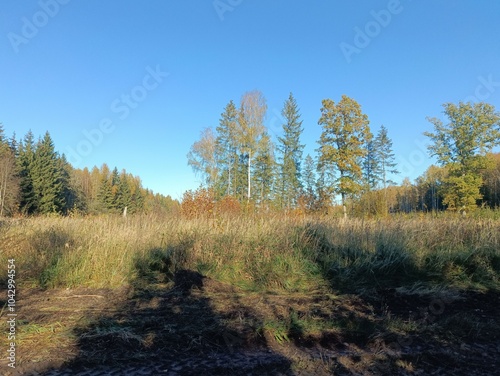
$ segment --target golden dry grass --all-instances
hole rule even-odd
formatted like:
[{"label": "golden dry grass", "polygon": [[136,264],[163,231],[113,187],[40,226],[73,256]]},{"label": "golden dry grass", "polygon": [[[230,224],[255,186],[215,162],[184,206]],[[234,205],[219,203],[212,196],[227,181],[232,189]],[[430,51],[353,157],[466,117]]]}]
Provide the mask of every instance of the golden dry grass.
[{"label": "golden dry grass", "polygon": [[[188,268],[219,280],[232,283],[242,288],[293,291],[306,291],[320,288],[326,284],[355,288],[376,284],[388,287],[398,287],[419,283],[443,284],[463,288],[495,289],[499,286],[500,254],[500,222],[494,220],[413,218],[409,219],[363,220],[351,219],[346,221],[334,219],[270,217],[221,217],[208,219],[156,218],[145,215],[125,218],[110,216],[78,218],[33,218],[1,221],[0,232],[0,265],[7,265],[7,259],[14,258],[16,262],[18,283],[25,286],[38,287],[117,287],[140,282],[146,278],[169,278],[178,268]],[[5,281],[6,267],[0,269],[0,277]]]}]

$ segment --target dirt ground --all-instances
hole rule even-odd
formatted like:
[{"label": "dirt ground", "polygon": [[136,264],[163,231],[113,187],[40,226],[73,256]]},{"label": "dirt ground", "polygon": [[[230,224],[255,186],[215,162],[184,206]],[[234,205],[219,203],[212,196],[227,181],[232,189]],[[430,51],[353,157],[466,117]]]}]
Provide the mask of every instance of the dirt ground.
[{"label": "dirt ground", "polygon": [[[79,375],[83,376],[116,375],[362,375],[495,375],[500,368],[500,295],[496,293],[447,292],[428,294],[421,291],[376,290],[365,296],[326,294],[320,292],[309,294],[286,294],[243,292],[234,287],[206,278],[195,272],[186,270],[177,273],[172,283],[116,289],[21,289],[18,296],[17,351],[17,366],[14,372],[1,363],[0,370],[1,375]],[[3,336],[0,345],[3,353],[5,344]]]}]

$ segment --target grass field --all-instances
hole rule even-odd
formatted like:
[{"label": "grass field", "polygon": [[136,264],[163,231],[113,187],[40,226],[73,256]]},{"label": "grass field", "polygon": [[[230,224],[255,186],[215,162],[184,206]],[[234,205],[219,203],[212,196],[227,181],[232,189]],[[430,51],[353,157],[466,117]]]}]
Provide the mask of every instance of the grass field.
[{"label": "grass field", "polygon": [[[110,363],[110,337],[118,354],[127,354],[126,361],[140,361],[167,347],[178,353],[226,352],[234,347],[245,350],[270,349],[281,357],[282,374],[333,373],[411,374],[437,367],[467,367],[480,362],[479,371],[498,364],[500,329],[498,315],[500,283],[500,222],[496,220],[421,217],[372,220],[247,216],[189,220],[179,218],[127,217],[102,216],[81,218],[36,218],[3,220],[0,224],[0,279],[6,281],[8,259],[15,259],[20,318],[17,329],[17,339],[20,350],[18,361],[21,366],[36,368],[32,359],[44,359],[45,367],[88,362],[90,358],[97,364]],[[2,350],[7,341],[4,335],[0,340]],[[3,293],[0,304],[5,307],[6,297]],[[194,323],[192,317],[205,317]]]}]

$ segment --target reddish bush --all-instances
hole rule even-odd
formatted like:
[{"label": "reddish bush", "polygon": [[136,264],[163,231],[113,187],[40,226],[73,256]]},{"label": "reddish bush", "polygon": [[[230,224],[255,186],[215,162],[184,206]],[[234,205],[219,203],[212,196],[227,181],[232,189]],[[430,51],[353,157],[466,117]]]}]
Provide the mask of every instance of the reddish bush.
[{"label": "reddish bush", "polygon": [[205,188],[199,188],[194,192],[190,190],[184,193],[181,205],[181,214],[187,218],[195,218],[202,217],[213,214],[215,206],[215,202],[214,195],[213,191]]}]

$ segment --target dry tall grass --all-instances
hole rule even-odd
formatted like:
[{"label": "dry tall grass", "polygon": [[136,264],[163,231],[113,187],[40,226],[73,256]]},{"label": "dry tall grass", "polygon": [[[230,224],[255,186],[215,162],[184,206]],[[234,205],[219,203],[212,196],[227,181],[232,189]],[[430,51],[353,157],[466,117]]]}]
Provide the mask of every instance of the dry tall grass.
[{"label": "dry tall grass", "polygon": [[132,216],[125,218],[110,216],[82,218],[33,218],[2,221],[0,227],[0,267],[0,280],[5,281],[8,258],[16,258],[17,282],[24,286],[41,287],[116,287],[151,279],[167,281],[177,269],[186,268],[198,271],[207,276],[251,290],[312,291],[328,286],[346,290],[359,291],[374,287],[396,287],[423,284],[452,286],[462,288],[498,289],[500,266],[500,221],[489,220],[428,218],[373,220],[335,220],[307,218],[261,217],[220,217],[208,219],[157,218],[146,216]]}]

